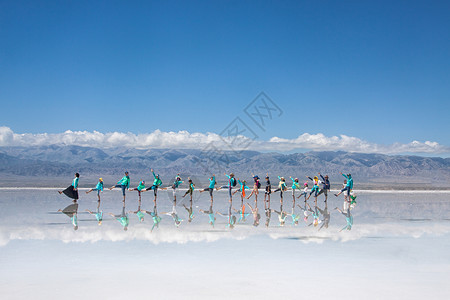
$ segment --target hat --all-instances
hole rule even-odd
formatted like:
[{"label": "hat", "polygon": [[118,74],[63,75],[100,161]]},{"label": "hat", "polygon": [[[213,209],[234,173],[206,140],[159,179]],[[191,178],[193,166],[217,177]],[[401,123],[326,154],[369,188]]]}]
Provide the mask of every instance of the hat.
[{"label": "hat", "polygon": [[308,183],[306,182],[305,181],[304,186],[308,186]]},{"label": "hat", "polygon": [[103,181],[103,179],[101,178],[99,178],[99,181]]}]

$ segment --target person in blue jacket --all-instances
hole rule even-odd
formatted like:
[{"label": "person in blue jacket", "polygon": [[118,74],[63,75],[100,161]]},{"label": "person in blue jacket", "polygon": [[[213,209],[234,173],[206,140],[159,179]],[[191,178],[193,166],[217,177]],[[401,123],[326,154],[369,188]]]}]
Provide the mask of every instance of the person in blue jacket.
[{"label": "person in blue jacket", "polygon": [[157,191],[160,186],[162,185],[162,181],[160,178],[159,174],[157,175],[155,174],[153,169],[151,169],[151,171],[153,175],[154,178],[153,185],[147,188],[142,190],[142,192],[149,191],[149,190],[153,190],[154,192],[154,203],[156,204],[157,195]]},{"label": "person in blue jacket", "polygon": [[351,174],[350,173],[346,175],[341,172],[339,173],[344,176],[347,180],[346,186],[337,194],[335,194],[336,197],[340,196],[339,195],[345,191],[346,191],[347,196],[349,196],[351,191],[353,188],[353,179]]},{"label": "person in blue jacket", "polygon": [[212,202],[213,200],[213,191],[216,183],[215,179],[215,175],[213,174],[214,175],[210,178],[209,179],[209,187],[204,189],[200,190],[200,193],[207,191],[209,191],[210,197]]},{"label": "person in blue jacket", "polygon": [[126,198],[126,194],[125,192],[129,187],[130,183],[130,179],[128,171],[125,171],[125,176],[117,182],[117,184],[109,188],[109,190],[111,190],[117,187],[122,189],[123,197],[123,201],[124,203]]},{"label": "person in blue jacket", "polygon": [[102,201],[101,200],[100,196],[100,192],[102,192],[104,187],[103,184],[104,186],[103,179],[101,178],[99,178],[99,180],[95,188],[91,189],[87,191],[86,190],[86,194],[88,194],[93,191],[96,191],[97,193],[98,198],[98,202]]}]

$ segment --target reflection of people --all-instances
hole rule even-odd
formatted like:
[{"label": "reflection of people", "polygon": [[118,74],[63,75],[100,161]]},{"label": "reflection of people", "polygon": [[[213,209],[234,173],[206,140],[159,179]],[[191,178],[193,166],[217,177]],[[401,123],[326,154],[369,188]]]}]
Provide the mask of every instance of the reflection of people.
[{"label": "reflection of people", "polygon": [[219,212],[216,213],[219,215],[225,217],[229,218],[228,219],[227,227],[230,227],[228,228],[233,229],[236,223],[236,216],[232,215],[232,202],[230,199],[230,205],[228,210],[228,214],[223,214]]},{"label": "reflection of people", "polygon": [[280,211],[274,210],[271,211],[274,212],[278,214],[279,222],[280,222],[280,226],[284,226],[285,224],[286,219],[287,215],[287,213],[283,210],[283,206],[281,203],[280,207]]},{"label": "reflection of people", "polygon": [[123,230],[126,231],[128,230],[129,220],[128,215],[125,210],[125,200],[123,203],[123,208],[121,214],[117,215],[115,215],[111,213],[108,214],[112,216],[117,219],[116,220],[120,222],[123,227]]},{"label": "reflection of people", "polygon": [[86,190],[86,195],[87,194],[93,191],[97,191],[98,200],[100,203],[101,199],[100,196],[100,192],[104,191],[103,190],[103,179],[101,178],[99,178],[99,180],[95,188],[91,189],[87,191]]},{"label": "reflection of people", "polygon": [[100,199],[98,202],[97,209],[95,213],[91,211],[88,209],[86,209],[86,213],[87,212],[92,215],[96,215],[95,216],[98,222],[99,227],[102,223],[103,214],[101,210],[100,212],[100,202],[101,204]]},{"label": "reflection of people", "polygon": [[78,230],[77,213],[78,207],[78,203],[74,203],[70,205],[61,210],[60,208],[57,212],[61,212],[68,216],[71,220],[73,227],[74,230]]},{"label": "reflection of people", "polygon": [[265,225],[268,229],[270,222],[271,216],[271,212],[272,212],[270,208],[270,205],[269,208],[265,208],[265,214],[266,218]]},{"label": "reflection of people", "polygon": [[152,186],[147,188],[143,190],[142,191],[142,192],[152,190],[154,191],[154,203],[156,203],[157,195],[157,189],[161,186],[162,182],[158,173],[158,175],[155,174],[153,169],[151,169],[152,174],[154,178],[153,184]]},{"label": "reflection of people", "polygon": [[165,212],[162,214],[168,215],[172,217],[176,226],[178,227],[181,223],[183,220],[178,217],[176,209],[176,203],[175,201],[173,202],[172,211],[170,212]]},{"label": "reflection of people", "polygon": [[193,210],[192,206],[193,204],[192,200],[190,200],[190,205],[188,208],[184,203],[183,205],[186,210],[188,214],[188,221],[189,223],[192,222],[192,221],[194,217]]},{"label": "reflection of people", "polygon": [[209,218],[209,223],[214,227],[216,219],[214,215],[213,206],[213,201],[211,201],[210,204],[209,210],[207,211],[200,209],[199,211],[205,214],[208,214]]},{"label": "reflection of people", "polygon": [[122,189],[123,197],[123,201],[125,202],[126,193],[125,192],[127,188],[128,190],[130,183],[130,179],[128,171],[125,171],[125,175],[122,179],[117,182],[117,184],[109,188],[109,190],[111,190],[117,187]]},{"label": "reflection of people", "polygon": [[151,229],[151,231],[153,231],[155,227],[159,228],[159,224],[161,220],[161,217],[158,216],[156,204],[155,204],[152,212],[150,211],[142,210],[143,213],[146,213],[152,216],[153,221],[153,225]]},{"label": "reflection of people", "polygon": [[138,197],[139,207],[141,204],[141,192],[144,188],[145,190],[145,181],[141,180],[139,183],[139,184],[136,188],[132,188],[128,190],[131,191],[137,191],[138,193]]},{"label": "reflection of people", "polygon": [[259,213],[258,212],[258,208],[255,204],[255,207],[252,207],[247,201],[247,204],[250,208],[252,212],[253,217],[254,219],[253,226],[257,227],[259,224],[260,219],[261,217]]},{"label": "reflection of people", "polygon": [[136,214],[136,215],[141,223],[142,222],[144,221],[144,213],[141,209],[141,203],[139,200],[138,209],[135,211],[129,211],[129,213],[131,213]]},{"label": "reflection of people", "polygon": [[74,200],[73,201],[73,202],[77,202],[78,198],[78,189],[79,173],[75,173],[75,177],[72,182],[72,183],[69,187],[62,191],[58,191],[59,195],[63,193],[68,197]]},{"label": "reflection of people", "polygon": [[329,223],[330,221],[330,217],[331,215],[329,211],[328,210],[327,206],[327,202],[325,202],[325,206],[323,210],[319,208],[318,209],[320,213],[323,217],[322,221],[322,225],[320,226],[319,231],[323,228],[323,227],[328,228]]},{"label": "reflection of people", "polygon": [[308,203],[305,204],[308,206],[308,211],[311,212],[311,213],[313,217],[313,222],[307,225],[309,226],[314,225],[316,228],[321,221],[319,219],[319,213],[318,208],[319,207],[315,206],[313,211]]},{"label": "reflection of people", "polygon": [[340,210],[337,206],[335,209],[339,211],[342,215],[344,215],[346,219],[347,225],[343,227],[340,231],[341,231],[345,230],[343,229],[350,230],[352,229],[353,221],[353,216],[351,215],[350,208],[344,211]]},{"label": "reflection of people", "polygon": [[304,216],[304,220],[306,224],[308,221],[308,219],[309,215],[310,215],[306,206],[306,201],[305,203],[305,207],[303,207],[299,205],[297,205],[303,212]]},{"label": "reflection of people", "polygon": [[213,175],[209,180],[209,187],[202,190],[200,190],[200,194],[201,193],[205,191],[209,191],[210,197],[211,197],[211,201],[213,201],[213,193],[214,187],[216,183],[215,179],[215,175],[213,173]]}]

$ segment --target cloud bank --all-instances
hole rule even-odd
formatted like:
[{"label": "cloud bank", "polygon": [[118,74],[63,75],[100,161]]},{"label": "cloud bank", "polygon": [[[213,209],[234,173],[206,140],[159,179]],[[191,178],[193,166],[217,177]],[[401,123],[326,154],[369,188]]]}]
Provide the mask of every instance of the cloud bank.
[{"label": "cloud bank", "polygon": [[56,144],[61,145],[74,145],[99,148],[122,147],[149,149],[149,148],[194,149],[202,150],[212,144],[217,148],[225,150],[249,150],[286,152],[298,149],[307,150],[334,151],[340,151],[367,153],[394,154],[411,153],[442,154],[450,154],[450,147],[442,145],[436,142],[428,141],[423,142],[415,141],[405,144],[397,143],[386,145],[372,143],[358,138],[344,135],[328,137],[321,133],[314,134],[304,133],[293,139],[287,139],[279,137],[273,137],[268,140],[252,140],[247,137],[240,135],[233,137],[224,137],[215,133],[191,133],[187,131],[167,132],[156,130],[150,133],[141,134],[114,132],[107,133],[83,131],[68,131],[53,134],[45,133],[34,134],[28,133],[15,133],[8,127],[0,127],[0,146],[39,146]]},{"label": "cloud bank", "polygon": [[101,241],[118,242],[147,241],[153,244],[168,243],[184,244],[191,242],[215,242],[222,239],[242,240],[252,237],[268,237],[274,239],[296,239],[303,243],[322,243],[327,240],[345,242],[372,237],[403,237],[420,238],[425,235],[440,236],[450,234],[450,228],[449,224],[430,224],[416,226],[397,224],[361,224],[349,231],[338,232],[342,226],[331,226],[326,230],[319,231],[315,228],[304,228],[300,232],[298,227],[287,227],[283,228],[273,227],[269,229],[263,228],[241,228],[234,230],[223,230],[211,231],[209,227],[200,226],[193,230],[182,230],[174,228],[161,228],[151,232],[149,227],[131,228],[125,232],[121,228],[102,230],[96,226],[85,226],[76,231],[69,226],[62,228],[56,228],[29,226],[13,227],[0,227],[0,247],[5,246],[11,241],[18,240],[57,240],[67,243],[93,243]]}]

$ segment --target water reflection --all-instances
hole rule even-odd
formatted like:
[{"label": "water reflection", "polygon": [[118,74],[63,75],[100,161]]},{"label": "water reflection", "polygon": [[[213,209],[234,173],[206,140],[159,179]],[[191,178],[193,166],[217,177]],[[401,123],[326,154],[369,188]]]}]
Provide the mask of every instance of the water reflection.
[{"label": "water reflection", "polygon": [[161,221],[161,217],[159,217],[157,211],[157,206],[155,202],[154,205],[153,211],[150,211],[142,210],[143,213],[149,214],[152,218],[153,222],[153,226],[152,226],[151,230],[153,233],[154,227],[159,228],[159,224]]},{"label": "water reflection", "polygon": [[209,223],[213,228],[216,220],[213,208],[213,202],[211,199],[209,210],[206,211],[201,209],[199,211],[203,213],[208,215],[209,219]]},{"label": "water reflection", "polygon": [[64,214],[70,218],[74,230],[78,230],[78,203],[74,203],[69,205],[63,209],[59,209],[58,212],[60,212]]},{"label": "water reflection", "polygon": [[126,214],[125,201],[123,201],[123,206],[122,211],[120,214],[116,215],[112,213],[109,213],[109,216],[110,215],[116,219],[122,226],[124,231],[126,231],[128,230],[129,220],[127,212]]}]

